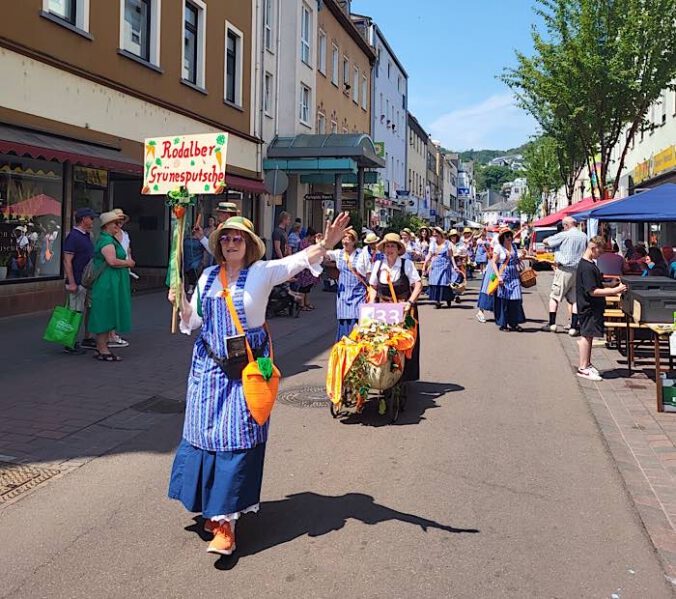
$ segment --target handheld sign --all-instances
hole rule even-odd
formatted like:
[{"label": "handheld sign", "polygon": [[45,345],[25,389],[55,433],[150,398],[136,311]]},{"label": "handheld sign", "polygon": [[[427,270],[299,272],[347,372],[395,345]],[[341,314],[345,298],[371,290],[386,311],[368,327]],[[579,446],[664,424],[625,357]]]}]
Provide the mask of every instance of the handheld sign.
[{"label": "handheld sign", "polygon": [[142,193],[148,195],[162,195],[182,187],[192,194],[221,194],[225,187],[225,177],[228,133],[221,132],[216,133],[149,138],[144,141],[144,179]]},{"label": "handheld sign", "polygon": [[405,319],[404,309],[405,303],[365,303],[360,306],[359,325],[366,325],[375,322],[393,325],[402,323]]}]

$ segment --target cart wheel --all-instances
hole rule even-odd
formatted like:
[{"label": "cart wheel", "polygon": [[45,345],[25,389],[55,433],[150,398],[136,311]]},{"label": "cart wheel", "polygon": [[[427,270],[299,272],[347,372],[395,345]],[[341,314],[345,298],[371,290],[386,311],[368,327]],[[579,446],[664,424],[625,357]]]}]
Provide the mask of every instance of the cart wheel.
[{"label": "cart wheel", "polygon": [[401,393],[401,386],[398,384],[392,388],[388,394],[387,405],[387,414],[389,418],[391,423],[395,423],[398,419],[400,411],[401,403],[400,405]]}]

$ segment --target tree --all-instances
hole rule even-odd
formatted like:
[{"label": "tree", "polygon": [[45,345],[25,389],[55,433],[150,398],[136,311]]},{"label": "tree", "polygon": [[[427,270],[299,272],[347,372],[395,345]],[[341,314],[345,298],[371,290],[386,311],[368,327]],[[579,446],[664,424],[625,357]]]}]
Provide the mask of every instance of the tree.
[{"label": "tree", "polygon": [[[615,196],[628,149],[640,127],[651,128],[646,119],[648,109],[666,88],[674,88],[672,82],[676,77],[676,3],[672,0],[537,0],[540,7],[535,12],[543,18],[544,34],[533,28],[534,53],[531,58],[517,51],[517,67],[505,71],[502,78],[515,91],[520,105],[534,116],[545,133],[557,141],[558,149],[569,154],[567,159],[575,165],[578,161],[577,152],[581,151],[590,173],[597,173],[596,186],[592,186],[592,197]],[[620,159],[613,164],[612,153],[617,145]]]},{"label": "tree", "polygon": [[536,215],[541,202],[541,196],[534,196],[528,188],[517,203],[517,208],[519,212],[527,215],[529,221]]},{"label": "tree", "polygon": [[477,188],[481,190],[488,189],[492,189],[499,192],[503,184],[512,180],[516,177],[516,173],[508,167],[504,166],[485,166],[477,168],[476,175]]}]

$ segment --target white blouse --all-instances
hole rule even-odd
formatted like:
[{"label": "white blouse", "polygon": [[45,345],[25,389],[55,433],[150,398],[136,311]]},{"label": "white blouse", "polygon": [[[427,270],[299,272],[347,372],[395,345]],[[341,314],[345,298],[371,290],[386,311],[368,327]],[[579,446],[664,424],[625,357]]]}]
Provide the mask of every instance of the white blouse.
[{"label": "white blouse", "polygon": [[[250,266],[244,288],[243,300],[248,328],[261,327],[265,321],[265,313],[269,295],[273,287],[286,281],[305,269],[309,269],[315,276],[319,276],[323,270],[320,264],[311,265],[308,260],[306,250],[279,259],[267,261],[259,260]],[[198,282],[197,289],[191,299],[192,312],[189,319],[185,321],[182,313],[179,326],[182,333],[188,334],[202,326],[203,319],[198,314],[198,301],[204,294],[210,272],[221,267],[217,265],[204,270]],[[217,276],[206,296],[212,298],[218,297],[223,289],[219,276]],[[228,281],[228,287],[232,293],[236,288],[237,280]]]},{"label": "white blouse", "polygon": [[[387,284],[387,272],[390,272],[391,282],[396,282],[400,278],[402,263],[402,258],[398,257],[392,267],[388,267],[387,260],[378,261],[374,264],[369,283],[372,287],[376,287],[378,283],[378,273],[380,270],[380,283]],[[404,271],[411,285],[421,280],[419,274],[414,265],[412,260],[406,259],[404,263]]]}]

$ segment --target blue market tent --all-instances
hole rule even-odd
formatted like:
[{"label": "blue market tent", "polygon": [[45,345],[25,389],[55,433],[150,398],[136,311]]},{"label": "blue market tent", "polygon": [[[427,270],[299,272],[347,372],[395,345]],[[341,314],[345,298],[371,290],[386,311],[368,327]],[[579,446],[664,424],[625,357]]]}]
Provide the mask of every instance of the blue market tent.
[{"label": "blue market tent", "polygon": [[676,222],[676,183],[667,183],[620,200],[613,201],[597,208],[576,214],[575,218],[579,220],[591,218],[601,221],[620,222],[648,222],[652,223],[669,222]]}]

